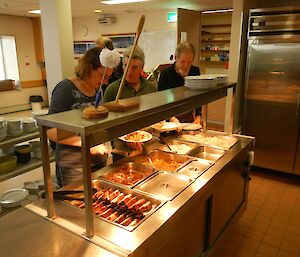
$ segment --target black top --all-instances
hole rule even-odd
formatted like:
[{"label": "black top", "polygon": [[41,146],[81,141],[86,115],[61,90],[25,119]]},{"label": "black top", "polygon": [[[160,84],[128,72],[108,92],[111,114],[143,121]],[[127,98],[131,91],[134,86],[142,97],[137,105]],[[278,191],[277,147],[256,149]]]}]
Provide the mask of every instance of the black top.
[{"label": "black top", "polygon": [[[185,85],[184,84],[184,78],[180,77],[182,76],[176,72],[175,67],[175,63],[169,67],[161,72],[160,77],[158,83],[158,91],[174,88]],[[198,67],[192,65],[188,74],[188,76],[193,76],[200,75],[200,71]]]},{"label": "black top", "polygon": [[[161,72],[158,83],[158,91],[184,86],[184,79],[181,75],[176,72],[175,67],[175,63]],[[192,122],[193,120],[193,113],[191,112],[187,112],[182,115],[176,116],[181,122]],[[200,75],[200,71],[198,67],[192,65],[188,74],[188,76],[195,76]],[[196,115],[200,115],[201,117],[201,107],[196,109]]]}]

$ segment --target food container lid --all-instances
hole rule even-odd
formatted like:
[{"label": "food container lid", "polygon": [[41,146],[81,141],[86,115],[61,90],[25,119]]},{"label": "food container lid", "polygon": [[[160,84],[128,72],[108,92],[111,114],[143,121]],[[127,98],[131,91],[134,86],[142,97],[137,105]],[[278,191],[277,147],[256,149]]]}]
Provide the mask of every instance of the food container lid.
[{"label": "food container lid", "polygon": [[24,200],[26,200],[29,195],[29,194],[28,190],[20,188],[16,188],[18,189],[12,189],[7,191],[1,196],[0,201],[0,202],[3,207],[10,208],[15,207],[21,205]]},{"label": "food container lid", "polygon": [[192,179],[188,178],[187,176],[165,172],[161,172],[156,175],[152,177],[136,187],[134,188],[136,189],[143,192],[150,194],[160,199],[166,200],[170,200],[172,199],[192,182]]}]

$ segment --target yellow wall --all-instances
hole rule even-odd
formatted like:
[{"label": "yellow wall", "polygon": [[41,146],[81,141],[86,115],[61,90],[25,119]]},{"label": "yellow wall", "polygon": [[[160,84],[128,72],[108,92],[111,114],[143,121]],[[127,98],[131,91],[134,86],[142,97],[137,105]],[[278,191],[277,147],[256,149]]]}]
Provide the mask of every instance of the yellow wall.
[{"label": "yellow wall", "polygon": [[[16,16],[4,15],[0,15],[0,35],[12,35],[16,37],[16,43],[18,62],[20,78],[21,81],[28,81],[41,80],[41,74],[39,66],[36,60],[33,36],[32,22],[30,18]],[[18,105],[27,104],[29,103],[29,95],[42,95],[45,100],[47,95],[45,87],[36,87],[34,88],[23,89],[20,91],[0,92],[0,108]],[[30,65],[26,66],[24,61],[27,55]]]}]

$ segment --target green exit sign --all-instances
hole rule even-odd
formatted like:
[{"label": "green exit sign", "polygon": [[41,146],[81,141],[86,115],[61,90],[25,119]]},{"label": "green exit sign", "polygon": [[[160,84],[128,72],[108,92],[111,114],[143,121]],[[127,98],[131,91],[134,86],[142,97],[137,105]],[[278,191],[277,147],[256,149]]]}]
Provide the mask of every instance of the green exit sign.
[{"label": "green exit sign", "polygon": [[168,15],[168,22],[177,22],[177,13],[175,12],[169,12]]}]

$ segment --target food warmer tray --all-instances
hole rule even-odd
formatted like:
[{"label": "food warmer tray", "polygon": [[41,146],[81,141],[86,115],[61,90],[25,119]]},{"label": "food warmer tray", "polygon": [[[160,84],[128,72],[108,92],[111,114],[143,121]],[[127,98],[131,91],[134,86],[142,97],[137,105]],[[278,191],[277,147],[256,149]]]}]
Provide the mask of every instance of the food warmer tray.
[{"label": "food warmer tray", "polygon": [[125,163],[121,163],[109,166],[106,167],[101,170],[102,175],[99,178],[102,180],[109,181],[107,182],[111,183],[128,187],[132,188],[145,179],[150,176],[155,172],[155,169],[149,166],[147,166],[131,162],[127,162]]},{"label": "food warmer tray", "polygon": [[213,163],[207,160],[202,159],[198,158],[199,159],[193,160],[177,172],[179,173],[177,174],[182,174],[192,178],[196,178],[203,174]]},{"label": "food warmer tray", "polygon": [[171,153],[187,155],[197,148],[199,145],[195,143],[191,142],[184,141],[176,139],[168,139],[164,141],[171,147],[172,150],[172,146],[177,146],[184,145],[190,148],[190,149],[183,152],[175,151],[172,152],[168,147],[167,145],[161,145],[163,146],[159,147],[159,150]]},{"label": "food warmer tray", "polygon": [[[97,189],[98,191],[103,190],[110,190],[111,193],[106,193],[104,199],[107,199],[102,204],[103,209],[101,211],[99,207],[99,212],[102,211],[101,214],[95,212],[95,204],[96,202],[94,193],[93,200],[93,208],[95,217],[100,219],[111,224],[118,226],[129,231],[132,231],[148,218],[148,217],[165,203],[165,201],[159,200],[152,196],[150,196],[141,192],[137,192],[129,188],[124,188],[96,179],[92,181],[92,187]],[[139,208],[133,204],[131,208],[127,208],[129,209],[136,209],[141,210],[141,208],[147,209],[147,211],[142,211],[143,216],[140,221],[134,222],[128,225],[122,224],[122,222],[118,223],[111,220],[118,206],[123,208],[123,214],[126,209],[123,204],[120,204],[121,201],[114,205],[114,210],[110,207],[113,202],[117,200],[117,199],[122,193],[124,196],[123,200],[126,199],[126,204],[128,207],[129,200],[135,201],[136,204],[139,200],[143,200],[143,204]],[[72,201],[63,201],[67,204],[75,208],[84,211],[84,201],[74,200]],[[69,185],[63,188],[65,190],[83,190],[83,185],[79,186]],[[122,221],[124,221],[130,217],[125,215],[127,217]],[[135,212],[139,215],[140,211]],[[119,218],[122,214],[117,217]],[[120,193],[117,195],[118,191]]]},{"label": "food warmer tray", "polygon": [[183,175],[173,173],[165,172],[159,172],[154,175],[137,186],[134,189],[140,192],[148,194],[156,198],[164,200],[171,200],[174,198],[188,186],[193,182],[193,179]]},{"label": "food warmer tray", "polygon": [[220,149],[207,146],[199,146],[199,147],[192,151],[189,155],[199,158],[214,162],[215,162],[221,158],[225,153],[225,150],[222,150]]},{"label": "food warmer tray", "polygon": [[216,134],[216,133],[203,132],[195,131],[190,131],[188,132],[182,132],[178,137],[178,139],[185,141],[198,143],[199,144],[209,146],[220,149],[224,150],[228,150],[238,141],[235,137]]},{"label": "food warmer tray", "polygon": [[[192,160],[192,158],[188,156],[184,155],[174,154],[158,150],[155,150],[146,155],[140,155],[133,158],[133,161],[141,164],[150,166],[158,170],[162,170],[172,172],[176,172]],[[157,161],[161,161],[162,162],[157,162]]]}]

